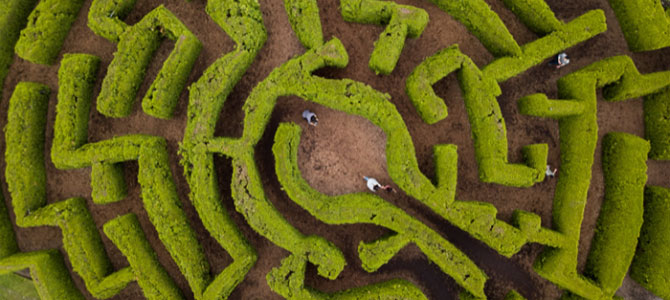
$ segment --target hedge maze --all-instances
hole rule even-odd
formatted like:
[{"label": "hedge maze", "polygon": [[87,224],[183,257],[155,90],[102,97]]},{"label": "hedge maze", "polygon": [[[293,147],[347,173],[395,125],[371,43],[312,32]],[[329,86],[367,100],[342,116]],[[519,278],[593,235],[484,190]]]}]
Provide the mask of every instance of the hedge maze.
[{"label": "hedge maze", "polygon": [[[258,260],[258,256],[221,201],[228,201],[219,188],[213,156],[224,155],[232,160],[231,196],[235,208],[255,232],[290,253],[265,277],[271,290],[287,299],[428,299],[419,286],[400,278],[330,293],[317,290],[305,284],[307,263],[313,264],[321,277],[336,280],[347,264],[343,251],[323,237],[301,233],[275,208],[265,193],[254,151],[265,132],[278,99],[293,96],[369,120],[387,136],[385,151],[390,178],[408,196],[505,257],[512,257],[530,242],[546,246],[533,268],[541,276],[565,290],[564,298],[612,299],[627,274],[657,296],[670,299],[670,189],[647,185],[647,159],[670,160],[670,71],[641,74],[629,56],[608,57],[558,79],[558,100],[541,93],[526,96],[517,101],[520,114],[559,121],[561,169],[553,197],[552,228],[542,227],[540,215],[517,209],[510,223],[497,219],[497,209],[489,203],[457,200],[458,152],[455,144],[434,145],[435,179],[421,173],[409,129],[388,95],[356,80],[322,78],[314,73],[326,67],[345,68],[350,58],[339,37],[325,38],[316,0],[284,0],[287,17],[305,52],[284,62],[253,88],[244,104],[243,132],[240,137],[216,136],[215,129],[228,96],[256,59],[268,36],[258,0],[209,0],[205,11],[235,43],[235,48],[214,61],[190,87],[186,126],[179,152],[192,203],[206,230],[233,259],[219,274],[214,274],[181,205],[169,164],[166,140],[158,136],[131,134],[89,142],[89,124],[100,58],[89,54],[64,53],[58,69],[58,91],[50,159],[59,170],[90,168],[92,205],[105,205],[125,200],[128,195],[122,163],[136,160],[143,206],[158,237],[185,278],[195,299],[227,299]],[[44,84],[24,81],[11,88],[5,133],[5,174],[15,225],[22,227],[55,226],[62,231],[62,248],[25,252],[19,250],[8,208],[0,201],[0,274],[28,268],[42,299],[85,299],[76,288],[64,260],[68,260],[74,274],[82,279],[91,296],[102,299],[113,297],[135,280],[147,299],[182,299],[185,295],[162,267],[135,214],[120,215],[102,225],[103,232],[128,261],[128,266],[114,270],[85,198],[47,199],[45,147],[50,89]],[[591,10],[568,22],[560,20],[543,0],[502,0],[506,7],[539,38],[520,46],[499,17],[484,0],[460,1],[432,0],[433,4],[463,24],[495,58],[481,68],[455,45],[440,50],[420,63],[406,80],[406,94],[424,123],[434,124],[448,117],[447,106],[431,86],[456,71],[471,129],[480,181],[526,189],[543,180],[549,149],[545,143],[523,146],[524,163],[509,162],[507,132],[497,97],[502,94],[500,84],[551,57],[608,30],[603,10]],[[273,152],[277,179],[287,196],[319,221],[334,225],[365,223],[387,228],[391,233],[371,242],[360,242],[357,251],[364,270],[374,273],[408,245],[416,245],[428,260],[462,287],[461,299],[485,299],[486,273],[463,252],[426,224],[375,194],[361,193],[327,196],[308,184],[298,166],[299,126],[282,122],[274,134]],[[93,0],[88,13],[88,27],[118,47],[102,81],[95,109],[106,117],[123,118],[133,113],[134,100],[156,49],[165,38],[174,41],[175,46],[142,100],[142,110],[153,117],[169,120],[203,45],[169,9],[160,5],[131,26],[124,21],[136,4],[134,0]],[[37,64],[54,64],[83,1],[45,0],[0,2],[0,78],[3,82],[15,55]],[[419,38],[428,24],[428,14],[423,9],[381,0],[340,0],[340,12],[345,21],[385,26],[370,57],[369,66],[376,74],[391,74],[403,54],[405,38]],[[605,193],[584,272],[578,272],[579,242],[598,138],[597,108],[599,89],[605,101],[623,101],[644,96],[645,138],[622,132],[608,132],[601,143]],[[610,1],[632,51],[643,51],[668,47],[668,18],[659,1]],[[504,299],[525,299],[520,293],[512,290]]]}]

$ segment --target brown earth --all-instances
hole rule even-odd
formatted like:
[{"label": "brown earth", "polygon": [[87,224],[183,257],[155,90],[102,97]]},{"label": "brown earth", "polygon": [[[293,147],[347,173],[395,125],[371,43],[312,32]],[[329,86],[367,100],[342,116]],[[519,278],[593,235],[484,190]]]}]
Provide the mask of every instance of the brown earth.
[{"label": "brown earth", "polygon": [[[368,274],[360,266],[356,251],[359,242],[372,240],[385,233],[385,229],[370,225],[331,226],[321,223],[289,199],[281,189],[275,175],[271,147],[273,134],[279,122],[291,121],[300,124],[304,130],[300,148],[300,166],[306,180],[316,189],[330,195],[366,191],[362,176],[373,176],[383,183],[390,183],[385,160],[383,132],[366,120],[295,98],[282,98],[274,111],[271,124],[257,148],[257,159],[268,197],[288,221],[304,233],[321,235],[336,244],[345,253],[348,265],[336,281],[318,277],[312,265],[308,269],[307,285],[330,292],[395,278],[404,278],[418,285],[430,299],[456,299],[460,288],[414,246],[409,246],[376,273]],[[481,67],[494,59],[462,25],[427,1],[409,0],[395,1],[425,9],[430,14],[430,23],[420,38],[408,40],[396,69],[390,76],[377,76],[368,67],[368,60],[382,27],[345,22],[339,13],[337,0],[318,0],[325,39],[335,36],[342,40],[351,58],[347,68],[319,70],[318,75],[333,78],[350,78],[364,82],[381,91],[389,93],[410,130],[421,170],[432,177],[432,146],[449,142],[459,146],[459,172],[458,199],[490,202],[498,208],[500,219],[508,222],[514,209],[522,209],[542,215],[543,226],[551,227],[551,211],[555,180],[548,180],[526,190],[479,182],[468,122],[456,77],[452,74],[435,85],[435,91],[449,106],[449,118],[432,125],[423,124],[404,92],[404,80],[423,59],[455,43]],[[567,51],[573,62],[560,71],[541,65],[501,84],[503,94],[498,98],[507,126],[511,162],[519,162],[521,146],[533,143],[547,143],[550,149],[549,164],[559,167],[558,130],[556,122],[522,116],[517,112],[516,99],[540,91],[556,98],[558,78],[603,58],[621,54],[630,55],[642,73],[666,70],[670,67],[670,49],[633,54],[628,50],[617,21],[606,0],[548,0],[560,19],[568,21],[592,9],[604,9],[608,22],[608,31]],[[45,157],[48,175],[48,198],[50,203],[76,196],[85,196],[114,267],[119,268],[129,264],[102,232],[102,225],[117,216],[131,212],[137,215],[160,261],[188,298],[194,298],[184,278],[159,240],[141,204],[136,162],[124,164],[130,196],[122,202],[103,206],[90,202],[90,169],[63,171],[55,169],[49,158],[56,101],[58,66],[40,66],[16,58],[6,81],[0,104],[0,126],[5,127],[9,96],[19,81],[34,81],[47,84],[53,91],[50,99]],[[532,263],[543,247],[529,244],[509,260],[451,225],[411,198],[399,193],[382,196],[438,231],[473,259],[489,276],[486,292],[491,299],[502,299],[509,290],[515,289],[529,299],[557,299],[561,290],[532,271]],[[205,250],[214,272],[218,273],[232,260],[205,230],[187,196],[189,189],[183,176],[177,152],[186,123],[187,92],[183,91],[174,119],[168,121],[152,118],[142,112],[138,101],[131,117],[111,120],[92,110],[88,140],[94,141],[131,133],[145,133],[167,138],[173,172],[184,209]],[[239,136],[242,131],[242,106],[251,89],[276,67],[304,51],[291,29],[282,2],[278,0],[260,0],[269,39],[254,63],[228,98],[217,128],[217,136]],[[209,64],[233,48],[232,40],[205,14],[205,0],[184,1],[180,0],[140,0],[126,21],[131,25],[161,3],[177,15],[205,45],[189,79],[189,84],[196,80]],[[230,299],[280,299],[267,286],[265,276],[288,253],[253,231],[235,210],[230,195],[231,161],[220,157],[216,162],[225,206],[259,254],[258,262],[232,295]],[[86,26],[86,16],[92,0],[87,0],[60,53],[89,53],[103,58],[96,93],[116,46],[95,34]],[[643,136],[642,100],[616,103],[599,102],[600,137],[611,131],[623,131]],[[598,148],[584,221],[580,248],[579,267],[583,268],[603,194],[603,182]],[[60,229],[51,227],[15,228],[22,252],[56,247],[62,250]],[[487,0],[521,44],[536,39],[499,0]],[[649,184],[669,186],[670,166],[669,162],[649,161]],[[142,96],[174,45],[166,41],[160,48],[138,95]],[[629,299],[643,299],[653,297],[628,279],[619,294]],[[141,299],[140,288],[134,283],[112,299]],[[315,111],[321,120],[317,127],[308,127],[299,114],[305,109]],[[79,277],[73,274],[76,285],[91,299]],[[2,185],[8,207],[11,203],[4,181]],[[4,152],[4,139],[0,139],[0,151]]]}]

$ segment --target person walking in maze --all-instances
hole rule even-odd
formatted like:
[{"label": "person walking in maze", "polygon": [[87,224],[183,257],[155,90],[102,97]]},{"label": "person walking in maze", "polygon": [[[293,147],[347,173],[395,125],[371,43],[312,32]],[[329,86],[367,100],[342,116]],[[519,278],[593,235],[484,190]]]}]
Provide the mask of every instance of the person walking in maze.
[{"label": "person walking in maze", "polygon": [[547,164],[545,173],[546,177],[551,177],[552,179],[556,175],[558,170],[555,168],[552,170],[550,165],[548,165]]},{"label": "person walking in maze", "polygon": [[382,187],[378,181],[374,178],[370,178],[365,176],[363,177],[366,181],[367,187],[373,192],[377,192],[378,190],[382,188]]},{"label": "person walking in maze", "polygon": [[570,62],[570,60],[565,52],[559,54],[548,64],[555,66],[557,70],[558,69],[561,68],[569,64]]},{"label": "person walking in maze", "polygon": [[367,186],[371,191],[375,192],[381,189],[386,191],[389,192],[395,192],[395,191],[390,185],[386,185],[382,186],[376,179],[367,177],[363,177],[366,181]]},{"label": "person walking in maze", "polygon": [[316,126],[318,122],[318,119],[315,113],[310,111],[311,110],[305,110],[304,112],[303,110],[302,117],[310,124],[308,125]]}]

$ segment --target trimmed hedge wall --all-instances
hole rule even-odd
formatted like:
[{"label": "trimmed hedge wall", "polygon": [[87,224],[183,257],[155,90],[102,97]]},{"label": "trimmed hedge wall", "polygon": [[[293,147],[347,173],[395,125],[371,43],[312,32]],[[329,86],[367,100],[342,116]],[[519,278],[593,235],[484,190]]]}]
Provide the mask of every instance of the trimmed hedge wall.
[{"label": "trimmed hedge wall", "polygon": [[666,87],[661,92],[644,97],[645,129],[645,138],[649,140],[651,144],[651,150],[649,154],[649,159],[660,160],[670,160],[670,87]]},{"label": "trimmed hedge wall", "polygon": [[458,249],[424,224],[408,215],[403,211],[377,196],[367,193],[360,193],[329,197],[311,188],[303,178],[298,166],[298,150],[301,129],[296,125],[280,124],[276,134],[273,149],[275,160],[275,167],[278,179],[288,196],[318,219],[329,224],[344,224],[367,223],[378,225],[389,229],[397,234],[369,243],[360,243],[358,249],[364,270],[373,272],[386,263],[409,242],[415,243],[427,256],[458,283],[473,294],[482,297],[486,276],[479,268]]},{"label": "trimmed hedge wall", "polygon": [[258,255],[231,219],[222,203],[213,160],[213,154],[207,152],[222,107],[227,96],[253,61],[265,42],[267,36],[258,2],[254,0],[242,1],[208,1],[206,11],[214,20],[236,42],[236,49],[215,61],[194,84],[190,87],[187,124],[180,150],[185,175],[190,187],[190,198],[205,227],[212,236],[232,256],[233,262],[217,275],[203,295],[203,299],[226,298],[243,279],[256,261]]},{"label": "trimmed hedge wall", "polygon": [[17,226],[26,226],[28,217],[31,211],[35,211],[46,204],[46,173],[44,161],[44,134],[46,127],[46,117],[48,100],[50,92],[48,87],[39,83],[25,82],[18,82],[12,94],[7,115],[7,123],[4,129],[6,146],[5,155],[6,166],[5,175],[8,186],[8,191],[11,196]]},{"label": "trimmed hedge wall", "polygon": [[55,63],[65,39],[84,2],[83,0],[40,0],[35,8],[28,17],[27,27],[22,30],[18,41],[15,46],[15,50],[18,56],[33,63],[50,65]]},{"label": "trimmed hedge wall", "polygon": [[149,13],[139,22],[125,31],[121,34],[117,52],[109,66],[107,74],[103,80],[102,87],[97,102],[97,108],[100,113],[110,117],[124,117],[131,114],[136,94],[146,74],[146,69],[159,45],[162,38],[166,37],[175,41],[175,47],[152,83],[142,101],[142,107],[146,113],[155,117],[166,119],[170,118],[194,63],[200,52],[202,46],[198,39],[168,10],[161,5]]},{"label": "trimmed hedge wall", "polygon": [[511,56],[520,56],[522,51],[505,25],[496,13],[492,11],[488,4],[483,0],[429,0],[434,4],[464,25],[472,34],[476,36],[486,49],[496,57]]},{"label": "trimmed hedge wall", "polygon": [[4,201],[5,201],[4,197],[0,192],[0,241],[3,241],[0,244],[0,260],[11,255],[20,251],[16,239],[12,224]]},{"label": "trimmed hedge wall", "polygon": [[38,293],[42,300],[59,300],[64,299],[81,300],[85,299],[75,286],[63,262],[63,258],[59,251],[55,249],[46,250],[16,254],[0,260],[0,274],[17,271],[28,268],[30,269],[30,273]]},{"label": "trimmed hedge wall", "polygon": [[328,299],[349,300],[370,299],[368,300],[387,299],[411,299],[416,300],[428,298],[416,287],[410,282],[403,280],[394,279],[383,282],[355,288],[328,294],[313,289],[304,285],[304,280],[307,262],[304,258],[292,254],[282,260],[280,267],[273,269],[266,277],[268,284],[272,290],[287,299],[293,299],[297,300],[308,299]]},{"label": "trimmed hedge wall", "polygon": [[[143,135],[131,135],[118,137],[94,143],[86,143],[88,121],[93,84],[99,59],[89,55],[67,55],[63,61],[59,73],[59,93],[51,157],[57,168],[68,169],[92,166],[92,184],[101,184],[100,188],[93,186],[93,191],[111,192],[123,187],[121,174],[114,164],[125,161],[138,160],[139,166],[138,180],[142,189],[142,197],[145,208],[162,241],[184,275],[199,300],[211,281],[208,263],[181,207],[173,181],[167,158],[166,142],[163,138]],[[108,194],[97,202],[103,203],[107,200],[119,200],[117,196]],[[121,278],[129,277],[132,281],[133,273],[125,270]],[[109,291],[112,295],[119,291]]]},{"label": "trimmed hedge wall", "polygon": [[[554,201],[553,226],[560,233],[562,241],[555,247],[547,250],[537,259],[534,267],[540,275],[576,295],[587,298],[610,297],[619,286],[627,268],[626,256],[631,256],[640,216],[635,216],[634,204],[630,203],[646,180],[646,154],[649,149],[648,144],[640,139],[621,134],[610,135],[603,144],[605,151],[604,165],[606,176],[606,200],[603,206],[596,235],[587,267],[587,274],[596,277],[597,283],[577,273],[577,261],[580,231],[590,182],[593,157],[598,137],[598,129],[596,117],[597,89],[604,87],[604,95],[608,101],[618,101],[656,92],[668,80],[663,72],[641,75],[630,58],[626,56],[618,56],[601,60],[558,80],[559,97],[566,100],[547,100],[546,96],[533,95],[518,102],[522,112],[529,112],[534,115],[551,117],[559,119],[559,127],[561,154],[561,173],[558,179]],[[614,221],[627,220],[626,230],[603,231]],[[560,107],[565,110],[558,114],[550,111],[551,107]],[[622,192],[627,196],[624,202],[619,198]],[[632,207],[624,208],[616,203],[624,203]],[[624,143],[625,149],[612,148]],[[626,245],[619,253],[616,248]]]},{"label": "trimmed hedge wall", "polygon": [[584,273],[596,281],[607,296],[612,297],[621,285],[632,261],[643,221],[644,189],[647,179],[647,157],[650,147],[649,142],[639,137],[624,133],[608,133],[603,139],[602,144],[603,154],[602,163],[605,185],[605,197],[602,204]]},{"label": "trimmed hedge wall", "polygon": [[300,41],[305,48],[310,49],[318,47],[324,44],[322,29],[319,13],[319,8],[316,0],[284,0],[284,5],[291,25],[293,30]]},{"label": "trimmed hedge wall", "polygon": [[146,238],[137,218],[134,214],[127,214],[116,218],[106,223],[103,228],[105,233],[124,255],[128,261],[132,270],[133,274],[147,299],[154,299],[158,300],[167,299],[183,299],[180,291],[159,262],[157,257]]},{"label": "trimmed hedge wall", "polygon": [[6,0],[0,3],[0,94],[4,85],[5,78],[13,61],[14,55],[14,47],[19,38],[20,31],[26,24],[28,16],[38,0]]},{"label": "trimmed hedge wall", "polygon": [[370,57],[369,66],[375,73],[387,75],[391,73],[395,67],[401,54],[406,38],[418,38],[422,33],[429,21],[429,16],[425,10],[411,6],[403,5],[399,5],[390,1],[366,0],[341,0],[340,7],[341,13],[345,21],[381,25],[386,25],[385,30],[380,34],[379,38],[374,44],[374,49]]},{"label": "trimmed hedge wall", "polygon": [[670,299],[670,217],[670,189],[653,186],[649,186],[645,189],[644,200],[644,220],[637,249],[630,271],[630,276],[642,286],[656,295],[664,299]]},{"label": "trimmed hedge wall", "polygon": [[531,30],[536,33],[542,35],[548,34],[555,31],[561,30],[561,28],[564,24],[556,18],[553,12],[544,0],[503,0],[504,4]]},{"label": "trimmed hedge wall", "polygon": [[578,17],[568,23],[561,26],[560,30],[553,32],[541,38],[526,44],[521,47],[522,51],[521,55],[503,57],[499,58],[482,68],[484,75],[493,78],[498,82],[502,82],[519,74],[541,63],[552,56],[579,43],[589,39],[607,30],[606,18],[603,11],[598,9],[589,11]]},{"label": "trimmed hedge wall", "polygon": [[517,292],[513,290],[512,290],[505,296],[505,300],[527,300],[522,295]]},{"label": "trimmed hedge wall", "polygon": [[660,0],[609,0],[610,5],[614,11],[629,46],[630,50],[636,52],[654,50],[670,46],[670,18],[667,16]]},{"label": "trimmed hedge wall", "polygon": [[88,27],[96,34],[114,43],[119,43],[121,35],[129,26],[122,21],[132,10],[137,0],[93,0],[88,15]]},{"label": "trimmed hedge wall", "polygon": [[17,225],[25,227],[44,226],[60,226],[63,237],[63,247],[68,254],[74,271],[81,276],[90,292],[98,298],[107,298],[117,293],[133,278],[123,278],[102,288],[101,281],[111,270],[111,265],[106,256],[103,245],[92,218],[86,207],[84,199],[74,198],[46,205],[45,183],[46,175],[43,152],[44,148],[45,120],[48,95],[48,88],[40,84],[23,82],[18,84],[11,98],[5,135],[7,146],[5,154],[7,164],[6,173],[8,186],[15,212]]}]

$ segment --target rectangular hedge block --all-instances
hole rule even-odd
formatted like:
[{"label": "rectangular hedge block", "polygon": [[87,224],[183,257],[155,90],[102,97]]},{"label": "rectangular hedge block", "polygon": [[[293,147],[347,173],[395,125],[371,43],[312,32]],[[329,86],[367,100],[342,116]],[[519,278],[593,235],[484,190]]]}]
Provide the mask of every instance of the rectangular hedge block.
[{"label": "rectangular hedge block", "polygon": [[104,230],[106,234],[125,256],[131,266],[134,276],[138,282],[145,297],[150,300],[175,299],[184,299],[180,291],[159,262],[155,253],[146,238],[137,218],[133,213],[115,218],[104,225]]},{"label": "rectangular hedge block", "polygon": [[46,173],[44,159],[44,139],[46,127],[46,117],[49,94],[49,88],[41,84],[29,82],[20,82],[16,86],[10,100],[5,133],[6,148],[5,155],[6,167],[5,174],[9,192],[12,196],[12,200],[17,225],[23,226],[25,217],[46,204]]},{"label": "rectangular hedge block", "polygon": [[20,31],[26,24],[28,16],[38,0],[5,0],[0,3],[0,92],[2,92],[3,83],[14,57],[14,47],[19,38]]},{"label": "rectangular hedge block", "polygon": [[647,180],[647,154],[650,148],[649,142],[636,136],[624,133],[609,133],[604,138],[602,143],[603,153],[603,171],[605,178],[605,196],[600,211],[585,270],[585,274],[596,280],[604,291],[606,295],[613,296],[621,285],[634,255],[643,218],[644,187]]},{"label": "rectangular hedge block", "polygon": [[670,299],[670,189],[659,187],[650,186],[645,189],[644,210],[644,221],[641,232],[637,250],[630,271],[630,276],[642,286],[656,295],[664,299]]},{"label": "rectangular hedge block", "polygon": [[40,0],[40,2],[30,15],[28,19],[28,26],[21,31],[21,35],[15,47],[15,50],[19,57],[34,63],[52,65],[56,60],[67,35],[85,0]]},{"label": "rectangular hedge block", "polygon": [[660,160],[670,160],[670,87],[664,89],[660,92],[652,95],[646,96],[644,100],[645,128],[645,138],[649,140],[651,144],[651,150],[649,154],[649,159]]},{"label": "rectangular hedge block", "polygon": [[660,0],[609,0],[621,27],[629,47],[633,51],[646,51],[658,49],[670,46],[670,20],[663,8]]},{"label": "rectangular hedge block", "polygon": [[88,15],[88,27],[96,34],[114,43],[118,43],[120,36],[129,26],[122,21],[130,12],[133,8],[137,0],[94,0],[91,5]]}]

